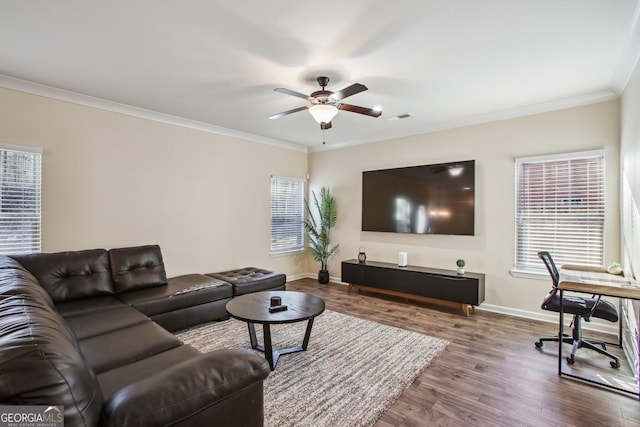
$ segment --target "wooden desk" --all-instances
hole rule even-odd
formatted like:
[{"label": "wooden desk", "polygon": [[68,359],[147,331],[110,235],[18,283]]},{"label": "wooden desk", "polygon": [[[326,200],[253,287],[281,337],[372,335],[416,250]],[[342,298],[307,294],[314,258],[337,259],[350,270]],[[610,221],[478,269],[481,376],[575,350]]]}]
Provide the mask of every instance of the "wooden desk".
[{"label": "wooden desk", "polygon": [[[561,302],[564,294],[564,291],[568,291],[629,299],[640,300],[640,284],[621,275],[615,275],[607,273],[607,269],[573,265],[563,265],[560,270],[560,274],[558,286],[560,294]],[[585,378],[575,375],[563,372],[562,367],[563,356],[562,347],[562,341],[560,339],[558,353],[558,375],[571,377],[608,388],[640,396],[640,392],[634,392],[605,383]],[[559,336],[563,335],[564,324],[563,313],[563,304],[561,303],[559,317]],[[618,339],[618,345],[622,348],[622,340],[621,327],[620,325]]]},{"label": "wooden desk", "polygon": [[563,265],[560,270],[559,289],[562,290],[622,298],[635,299],[640,299],[640,284],[623,276],[610,274],[603,268],[583,267],[571,265]]}]

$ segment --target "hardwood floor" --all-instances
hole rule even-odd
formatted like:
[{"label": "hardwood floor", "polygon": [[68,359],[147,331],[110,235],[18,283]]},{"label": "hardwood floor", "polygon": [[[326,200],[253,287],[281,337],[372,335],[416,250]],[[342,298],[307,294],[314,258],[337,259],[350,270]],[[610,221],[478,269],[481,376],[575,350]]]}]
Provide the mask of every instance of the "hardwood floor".
[{"label": "hardwood floor", "polygon": [[[467,319],[460,310],[427,304],[408,302],[398,298],[354,292],[348,296],[346,286],[339,284],[320,285],[315,279],[303,279],[287,283],[287,289],[302,291],[324,298],[327,309],[449,340],[448,349],[432,363],[403,394],[377,423],[375,427],[404,426],[625,426],[640,426],[640,401],[634,397],[557,376],[557,344],[548,342],[543,349],[535,348],[534,343],[539,337],[553,335],[556,330],[556,325],[478,310]],[[582,374],[612,376],[617,381],[630,373],[625,361],[618,372],[610,367],[606,358],[582,348],[576,356],[576,364],[572,367]]]}]

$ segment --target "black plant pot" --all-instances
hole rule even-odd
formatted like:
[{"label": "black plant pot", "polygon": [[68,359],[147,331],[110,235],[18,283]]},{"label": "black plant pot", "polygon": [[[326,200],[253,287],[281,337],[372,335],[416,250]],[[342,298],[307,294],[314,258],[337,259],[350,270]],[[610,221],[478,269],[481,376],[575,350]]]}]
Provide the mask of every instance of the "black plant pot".
[{"label": "black plant pot", "polygon": [[325,284],[329,283],[330,276],[329,275],[329,271],[327,270],[319,270],[318,275],[318,282],[321,284]]}]

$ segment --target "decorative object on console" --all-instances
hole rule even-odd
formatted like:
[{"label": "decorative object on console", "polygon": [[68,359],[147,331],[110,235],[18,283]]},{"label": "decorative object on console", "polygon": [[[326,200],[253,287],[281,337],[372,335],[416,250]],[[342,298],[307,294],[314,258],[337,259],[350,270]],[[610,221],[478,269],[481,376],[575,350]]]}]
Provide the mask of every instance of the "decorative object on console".
[{"label": "decorative object on console", "polygon": [[465,271],[465,267],[464,269],[466,263],[465,262],[463,259],[459,259],[456,261],[457,269],[457,274],[460,275],[464,275]]},{"label": "decorative object on console", "polygon": [[399,252],[398,257],[398,266],[401,267],[405,267],[408,265],[407,258],[407,252]]},{"label": "decorative object on console", "polygon": [[366,257],[365,248],[366,247],[362,246],[359,248],[358,259],[359,262],[364,264],[366,261]]},{"label": "decorative object on console", "polygon": [[611,274],[618,275],[622,274],[623,271],[619,263],[615,262],[611,262],[607,268],[607,272]]},{"label": "decorative object on console", "polygon": [[312,190],[313,201],[318,215],[317,219],[313,214],[307,200],[304,200],[307,217],[303,222],[304,227],[307,233],[309,240],[309,250],[314,261],[321,263],[321,268],[318,274],[318,279],[319,283],[325,284],[329,282],[329,272],[327,266],[329,258],[338,250],[339,244],[331,247],[330,234],[332,228],[336,225],[337,219],[337,207],[335,199],[328,187],[321,187],[319,200],[316,195]]}]

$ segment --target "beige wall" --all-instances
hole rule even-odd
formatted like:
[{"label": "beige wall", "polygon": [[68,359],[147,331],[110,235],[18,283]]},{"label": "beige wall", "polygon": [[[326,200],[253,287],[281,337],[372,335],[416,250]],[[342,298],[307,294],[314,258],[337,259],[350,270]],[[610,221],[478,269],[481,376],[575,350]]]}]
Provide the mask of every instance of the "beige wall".
[{"label": "beige wall", "polygon": [[[615,101],[514,119],[341,149],[311,153],[309,161],[311,190],[326,185],[330,186],[338,201],[339,219],[333,238],[342,245],[330,268],[332,277],[340,279],[340,261],[356,257],[359,246],[365,245],[368,259],[396,263],[398,251],[408,252],[409,264],[451,269],[455,269],[455,260],[463,257],[467,262],[467,271],[486,273],[486,307],[500,308],[504,311],[527,315],[540,312],[539,303],[550,286],[547,277],[540,280],[513,277],[510,273],[514,260],[514,158],[606,148],[607,187],[605,260],[619,259],[618,177],[619,149],[619,102]],[[366,170],[443,162],[476,159],[476,236],[410,235],[361,231],[361,172]],[[308,270],[317,271],[317,265],[312,263]]]},{"label": "beige wall", "polygon": [[275,269],[293,275],[304,273],[304,255],[269,257],[270,203],[270,175],[305,177],[307,170],[307,156],[305,152],[289,150],[106,111],[0,88],[0,143],[43,147],[43,252],[102,247],[106,248],[153,243],[161,244],[168,273],[172,275],[193,272],[207,272],[250,265]]},{"label": "beige wall", "polygon": [[622,231],[623,239],[623,258],[627,267],[635,274],[637,279],[640,274],[640,235],[637,228],[640,224],[640,217],[638,213],[640,209],[640,65],[637,65],[626,88],[621,101],[621,175],[630,194],[628,210],[623,213],[636,224],[634,228],[630,222],[624,224]]}]

